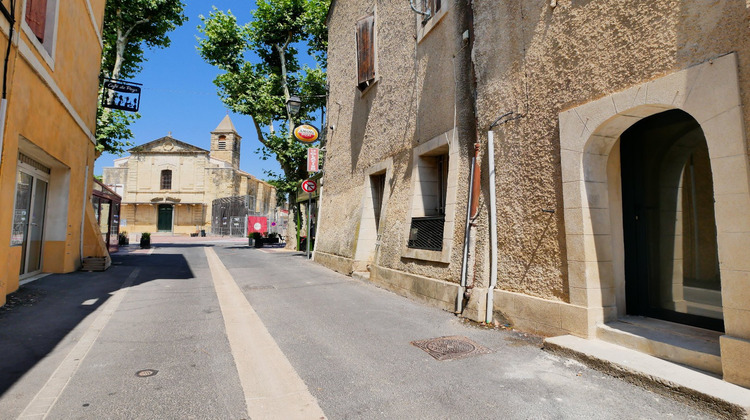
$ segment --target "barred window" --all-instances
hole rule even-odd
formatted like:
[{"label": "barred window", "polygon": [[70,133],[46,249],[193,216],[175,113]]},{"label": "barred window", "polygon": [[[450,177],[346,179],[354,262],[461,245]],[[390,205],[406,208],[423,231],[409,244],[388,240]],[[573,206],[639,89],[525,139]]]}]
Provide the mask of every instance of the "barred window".
[{"label": "barred window", "polygon": [[442,250],[447,196],[448,160],[448,153],[441,153],[436,155],[420,156],[418,160],[419,194],[413,215],[409,236],[408,247],[413,248],[439,251]]},{"label": "barred window", "polygon": [[161,173],[161,179],[160,188],[163,190],[167,190],[171,189],[172,185],[172,171],[170,170],[162,170]]}]

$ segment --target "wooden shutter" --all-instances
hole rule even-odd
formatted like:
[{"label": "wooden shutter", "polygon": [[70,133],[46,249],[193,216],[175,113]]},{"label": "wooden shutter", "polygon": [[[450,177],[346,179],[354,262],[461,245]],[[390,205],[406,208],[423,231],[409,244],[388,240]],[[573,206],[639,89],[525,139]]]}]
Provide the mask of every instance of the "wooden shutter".
[{"label": "wooden shutter", "polygon": [[42,42],[44,42],[44,37],[46,20],[47,0],[27,0],[25,20],[37,38]]},{"label": "wooden shutter", "polygon": [[368,86],[375,78],[375,58],[374,35],[374,15],[369,15],[358,21],[356,26],[358,73],[358,84],[361,89]]}]

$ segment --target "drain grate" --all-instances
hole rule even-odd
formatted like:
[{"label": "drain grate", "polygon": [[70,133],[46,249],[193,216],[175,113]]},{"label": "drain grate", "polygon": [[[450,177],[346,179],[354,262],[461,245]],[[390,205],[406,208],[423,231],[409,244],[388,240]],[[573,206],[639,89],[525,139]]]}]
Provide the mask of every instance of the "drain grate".
[{"label": "drain grate", "polygon": [[137,372],[136,371],[136,376],[139,377],[150,377],[156,375],[158,372],[158,370],[152,369],[145,369]]},{"label": "drain grate", "polygon": [[439,361],[463,358],[483,354],[488,354],[493,351],[463,336],[448,336],[424,340],[413,341],[411,344],[423,350]]}]

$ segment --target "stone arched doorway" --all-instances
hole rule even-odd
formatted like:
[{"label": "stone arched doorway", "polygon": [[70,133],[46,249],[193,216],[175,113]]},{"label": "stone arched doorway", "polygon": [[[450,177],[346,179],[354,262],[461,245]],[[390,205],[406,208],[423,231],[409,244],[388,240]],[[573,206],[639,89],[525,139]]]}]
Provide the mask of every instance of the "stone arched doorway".
[{"label": "stone arched doorway", "polygon": [[627,314],[646,316],[723,331],[723,315],[721,301],[721,288],[714,205],[713,179],[707,142],[699,123],[682,110],[670,110],[644,118],[623,132],[620,138],[620,154],[626,307]]},{"label": "stone arched doorway", "polygon": [[725,380],[750,386],[750,367],[744,361],[746,354],[750,354],[750,300],[745,298],[750,292],[750,259],[745,255],[750,246],[750,188],[745,125],[741,103],[736,54],[728,54],[691,67],[644,83],[560,113],[560,142],[568,277],[570,304],[586,310],[586,337],[596,337],[598,324],[615,320],[626,313],[625,249],[620,150],[621,135],[628,129],[645,118],[671,110],[682,110],[697,122],[705,137],[711,167],[723,317],[725,334],[720,339],[722,369]]}]

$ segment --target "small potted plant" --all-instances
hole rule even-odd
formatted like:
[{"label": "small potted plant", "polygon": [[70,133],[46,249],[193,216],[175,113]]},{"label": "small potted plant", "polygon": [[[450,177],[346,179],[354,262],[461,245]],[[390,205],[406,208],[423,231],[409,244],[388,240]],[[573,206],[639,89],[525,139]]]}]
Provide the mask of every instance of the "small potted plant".
[{"label": "small potted plant", "polygon": [[125,231],[121,231],[118,235],[118,245],[122,246],[127,245],[129,244],[129,240],[128,233]]},{"label": "small potted plant", "polygon": [[261,248],[263,245],[263,241],[262,234],[259,232],[253,232],[251,235],[253,242],[253,246],[256,248]]},{"label": "small potted plant", "polygon": [[150,233],[146,232],[145,232],[141,234],[140,243],[140,247],[145,249],[146,248],[150,248]]},{"label": "small potted plant", "polygon": [[279,238],[278,233],[274,232],[272,232],[268,234],[268,238],[266,238],[266,240],[268,243],[275,244],[279,243]]}]

